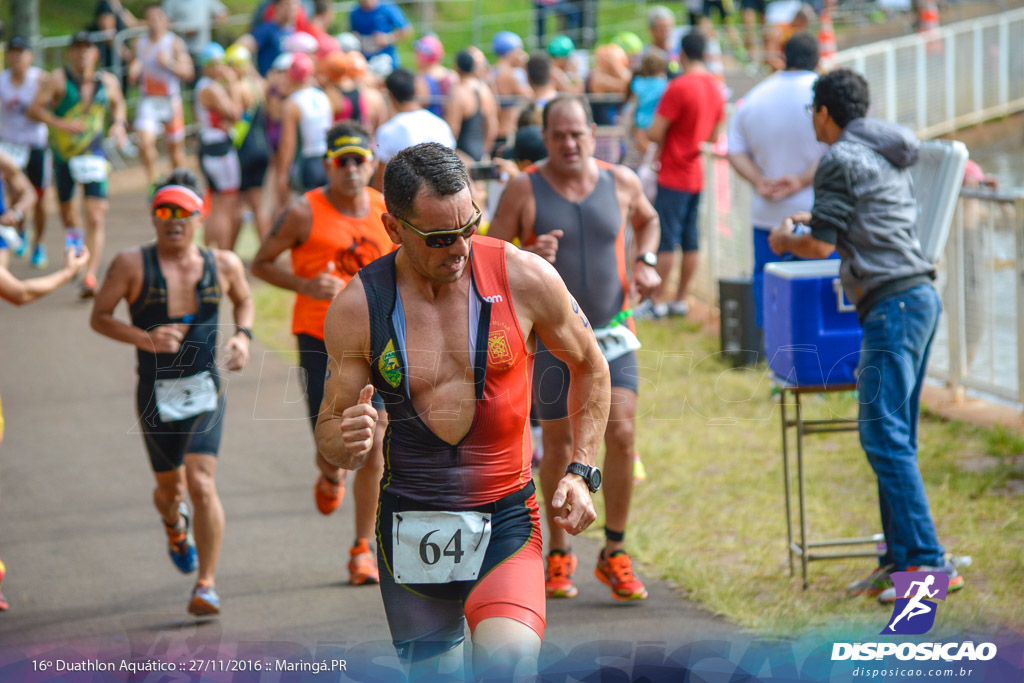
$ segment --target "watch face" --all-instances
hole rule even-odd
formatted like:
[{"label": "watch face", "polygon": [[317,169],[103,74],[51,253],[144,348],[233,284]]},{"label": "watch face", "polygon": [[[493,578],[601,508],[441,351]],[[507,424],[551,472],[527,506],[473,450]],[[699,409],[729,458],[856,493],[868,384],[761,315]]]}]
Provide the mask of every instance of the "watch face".
[{"label": "watch face", "polygon": [[657,263],[657,256],[651,252],[647,252],[642,254],[639,260],[647,265],[651,267],[656,267]]},{"label": "watch face", "polygon": [[591,474],[589,482],[589,488],[594,492],[600,489],[602,481],[602,477],[601,473],[599,469],[595,467],[591,470]]}]

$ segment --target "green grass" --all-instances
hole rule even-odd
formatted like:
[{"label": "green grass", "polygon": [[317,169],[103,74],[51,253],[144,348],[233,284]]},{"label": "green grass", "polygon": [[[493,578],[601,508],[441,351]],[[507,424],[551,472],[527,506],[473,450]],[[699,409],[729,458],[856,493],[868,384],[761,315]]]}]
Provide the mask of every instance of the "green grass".
[{"label": "green grass", "polygon": [[[810,589],[802,591],[799,577],[788,577],[778,404],[771,396],[765,368],[733,369],[719,361],[717,339],[707,336],[692,322],[639,322],[641,385],[636,442],[649,478],[635,487],[627,544],[642,576],[658,576],[709,610],[762,635],[791,635],[836,624],[878,629],[889,611],[870,598],[847,599],[842,588],[873,569],[870,558],[810,563]],[[1024,442],[1014,434],[926,417],[920,426],[920,463],[940,538],[950,553],[973,556],[973,565],[964,571],[968,587],[951,597],[939,612],[935,634],[999,626],[1024,629],[1024,613],[1018,593],[1024,579],[1024,517],[1020,497],[1005,494],[1003,487],[1010,479],[1024,479],[1024,472],[1006,462],[979,473],[960,468],[962,458],[973,455],[1000,456],[1024,452]],[[807,511],[811,538],[861,536],[879,532],[876,484],[854,432],[805,437]],[[256,284],[257,333],[262,343],[286,350],[294,348],[289,329],[291,294]],[[808,417],[855,416],[856,404],[852,396],[828,395],[803,401]],[[601,519],[586,534],[599,538]]]}]

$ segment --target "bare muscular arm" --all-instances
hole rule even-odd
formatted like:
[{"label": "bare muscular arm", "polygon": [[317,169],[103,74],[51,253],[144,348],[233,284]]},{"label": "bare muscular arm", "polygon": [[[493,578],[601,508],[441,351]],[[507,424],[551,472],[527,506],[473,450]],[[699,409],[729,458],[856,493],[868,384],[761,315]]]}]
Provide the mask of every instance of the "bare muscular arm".
[{"label": "bare muscular arm", "polygon": [[[573,438],[572,461],[590,466],[594,465],[604,436],[610,404],[610,376],[608,366],[598,347],[590,324],[555,269],[542,258],[508,245],[506,251],[510,286],[517,313],[527,335],[533,333],[560,360],[567,365],[570,375],[570,387],[568,397],[568,412]],[[588,488],[581,477],[568,473],[561,480],[552,499],[552,506],[564,508],[555,521],[570,534],[579,533],[592,523],[596,517]]]},{"label": "bare muscular arm", "polygon": [[349,470],[357,469],[366,463],[371,450],[377,413],[369,402],[374,389],[371,385],[369,315],[361,279],[355,276],[332,302],[325,320],[325,343],[329,358],[323,398],[315,433],[318,450],[330,464]]}]

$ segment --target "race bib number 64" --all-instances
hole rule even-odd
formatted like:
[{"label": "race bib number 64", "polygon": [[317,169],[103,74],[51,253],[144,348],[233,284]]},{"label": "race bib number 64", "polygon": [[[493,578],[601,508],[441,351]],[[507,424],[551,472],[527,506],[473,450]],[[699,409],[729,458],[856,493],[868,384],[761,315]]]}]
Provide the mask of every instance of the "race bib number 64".
[{"label": "race bib number 64", "polygon": [[395,581],[400,584],[445,583],[456,581],[472,581],[478,579],[491,532],[490,514],[478,512],[407,511],[393,514],[393,542],[392,555]]}]

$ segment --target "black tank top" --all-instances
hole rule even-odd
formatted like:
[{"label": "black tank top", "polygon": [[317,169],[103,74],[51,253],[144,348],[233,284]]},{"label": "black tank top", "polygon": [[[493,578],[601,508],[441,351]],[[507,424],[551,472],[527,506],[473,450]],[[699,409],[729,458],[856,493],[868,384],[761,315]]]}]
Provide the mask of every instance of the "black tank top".
[{"label": "black tank top", "polygon": [[599,178],[593,190],[582,202],[571,202],[554,190],[543,177],[536,165],[528,170],[536,206],[534,233],[539,236],[555,230],[563,230],[554,264],[570,292],[594,327],[606,327],[616,314],[628,307],[625,259],[625,228],[617,198],[614,178],[610,166],[599,161]]},{"label": "black tank top", "polygon": [[474,94],[476,98],[477,110],[473,115],[464,119],[460,131],[457,141],[456,148],[467,154],[475,161],[480,161],[484,153],[484,120],[481,99],[479,91],[475,89]]},{"label": "black tank top", "polygon": [[197,312],[184,317],[171,318],[167,311],[167,285],[158,262],[155,243],[142,247],[144,270],[143,286],[139,296],[129,307],[133,325],[147,331],[159,326],[175,323],[187,323],[189,327],[178,354],[162,353],[156,354],[139,349],[137,353],[140,381],[185,377],[209,370],[219,386],[215,363],[217,343],[218,310],[221,297],[215,260],[212,251],[199,247],[204,263],[203,272],[196,286]]}]

